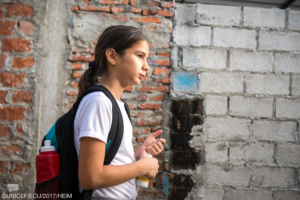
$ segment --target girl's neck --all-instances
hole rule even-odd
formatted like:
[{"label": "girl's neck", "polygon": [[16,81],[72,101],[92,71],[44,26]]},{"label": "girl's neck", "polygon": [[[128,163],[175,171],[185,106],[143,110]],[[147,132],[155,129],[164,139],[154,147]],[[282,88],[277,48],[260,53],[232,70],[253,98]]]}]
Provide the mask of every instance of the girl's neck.
[{"label": "girl's neck", "polygon": [[100,84],[101,85],[107,88],[118,101],[123,102],[120,99],[123,92],[125,88],[124,88],[120,85],[118,81],[114,81],[107,79],[101,79]]}]

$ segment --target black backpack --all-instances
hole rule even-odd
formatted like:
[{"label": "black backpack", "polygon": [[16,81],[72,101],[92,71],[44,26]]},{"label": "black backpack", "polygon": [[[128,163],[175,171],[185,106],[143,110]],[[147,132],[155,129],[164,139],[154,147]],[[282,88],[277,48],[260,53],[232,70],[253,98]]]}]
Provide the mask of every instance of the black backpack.
[{"label": "black backpack", "polygon": [[[60,156],[60,174],[57,176],[43,183],[36,184],[35,194],[36,193],[38,197],[48,197],[44,194],[55,193],[59,187],[60,194],[64,194],[59,197],[62,199],[66,198],[79,199],[91,199],[91,194],[93,190],[83,191],[81,194],[79,190],[78,169],[78,161],[77,154],[74,143],[74,121],[78,107],[83,97],[88,94],[97,91],[101,91],[112,101],[112,110],[113,116],[111,128],[108,137],[105,152],[105,156],[104,165],[109,165],[117,153],[123,137],[123,120],[121,112],[115,98],[110,92],[110,91],[103,86],[99,85],[94,85],[86,90],[77,100],[69,111],[58,119],[50,130],[43,139],[41,147],[43,145],[45,140],[51,140],[51,145],[55,147],[56,151]],[[130,120],[130,111],[126,102],[122,99],[121,99],[124,103],[126,111]]]}]

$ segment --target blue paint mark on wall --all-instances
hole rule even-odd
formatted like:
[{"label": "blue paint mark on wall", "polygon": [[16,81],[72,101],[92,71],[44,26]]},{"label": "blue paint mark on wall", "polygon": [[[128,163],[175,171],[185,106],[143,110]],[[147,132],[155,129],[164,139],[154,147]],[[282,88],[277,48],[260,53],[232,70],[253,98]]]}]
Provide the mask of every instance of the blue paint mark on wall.
[{"label": "blue paint mark on wall", "polygon": [[169,185],[170,187],[169,183],[169,180],[167,176],[163,176],[163,192],[166,197],[168,197]]},{"label": "blue paint mark on wall", "polygon": [[174,72],[174,80],[173,87],[174,91],[197,91],[197,87],[198,83],[197,74],[186,72]]}]

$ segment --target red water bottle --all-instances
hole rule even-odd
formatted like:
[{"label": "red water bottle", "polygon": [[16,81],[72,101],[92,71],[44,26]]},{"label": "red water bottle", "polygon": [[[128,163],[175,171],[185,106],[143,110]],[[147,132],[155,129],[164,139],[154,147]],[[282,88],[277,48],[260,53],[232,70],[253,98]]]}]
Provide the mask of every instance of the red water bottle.
[{"label": "red water bottle", "polygon": [[59,199],[60,187],[60,180],[57,180],[48,184],[41,185],[41,183],[45,183],[45,182],[50,180],[59,175],[60,171],[60,159],[59,154],[56,153],[55,148],[54,146],[51,146],[51,140],[46,140],[41,148],[40,154],[36,156],[36,167],[37,185],[36,189],[37,193],[37,199],[45,199],[44,197],[48,197],[47,199]]}]

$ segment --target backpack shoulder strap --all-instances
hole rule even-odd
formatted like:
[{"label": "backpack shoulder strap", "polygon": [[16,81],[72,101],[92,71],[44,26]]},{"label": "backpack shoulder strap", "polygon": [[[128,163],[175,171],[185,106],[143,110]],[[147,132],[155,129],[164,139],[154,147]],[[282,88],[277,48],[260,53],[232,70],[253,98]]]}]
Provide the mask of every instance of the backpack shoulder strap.
[{"label": "backpack shoulder strap", "polygon": [[131,121],[130,110],[128,104],[127,105],[126,101],[124,101],[121,97],[121,101],[125,103],[124,104],[125,109],[131,123]]}]

